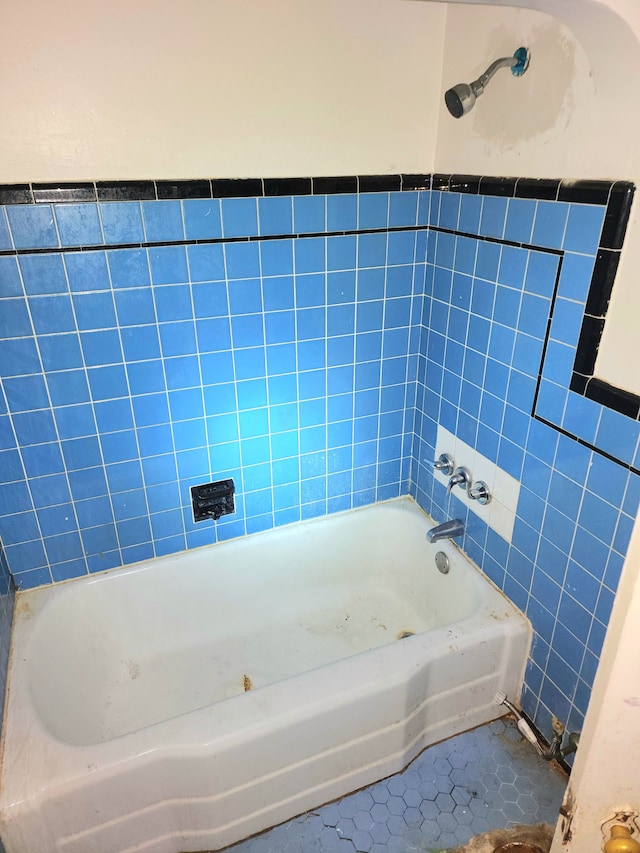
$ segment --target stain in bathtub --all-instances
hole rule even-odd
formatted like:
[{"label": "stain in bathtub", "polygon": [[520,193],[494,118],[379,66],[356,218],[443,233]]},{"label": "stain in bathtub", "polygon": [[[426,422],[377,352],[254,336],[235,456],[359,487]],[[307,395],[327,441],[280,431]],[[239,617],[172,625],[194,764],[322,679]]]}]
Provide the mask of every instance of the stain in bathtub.
[{"label": "stain in bathtub", "polygon": [[243,684],[244,690],[245,692],[249,691],[253,689],[253,684],[250,678],[247,674],[243,674]]},{"label": "stain in bathtub", "polygon": [[415,632],[411,630],[405,630],[398,632],[397,637],[398,640],[404,639],[415,635]]},{"label": "stain in bathtub", "polygon": [[127,660],[127,663],[129,671],[129,677],[133,680],[137,679],[140,674],[140,666],[136,661]]}]

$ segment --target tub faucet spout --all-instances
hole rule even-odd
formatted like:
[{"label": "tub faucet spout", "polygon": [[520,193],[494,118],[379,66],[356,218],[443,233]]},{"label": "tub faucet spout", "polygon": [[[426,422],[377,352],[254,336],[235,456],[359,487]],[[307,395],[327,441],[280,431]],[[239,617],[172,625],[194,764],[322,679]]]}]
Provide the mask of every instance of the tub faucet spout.
[{"label": "tub faucet spout", "polygon": [[429,542],[433,543],[445,539],[450,539],[463,536],[465,531],[464,521],[458,519],[454,519],[445,522],[429,530],[426,535]]}]

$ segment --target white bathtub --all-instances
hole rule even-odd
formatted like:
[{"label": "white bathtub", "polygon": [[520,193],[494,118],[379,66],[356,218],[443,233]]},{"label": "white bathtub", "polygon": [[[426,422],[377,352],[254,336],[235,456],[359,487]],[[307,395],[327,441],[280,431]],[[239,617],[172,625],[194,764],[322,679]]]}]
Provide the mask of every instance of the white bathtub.
[{"label": "white bathtub", "polygon": [[[4,732],[0,801],[0,834],[8,853],[178,853],[218,849],[401,769],[427,745],[494,718],[502,712],[491,700],[498,689],[517,697],[530,641],[529,622],[448,542],[429,545],[424,536],[431,522],[410,499],[405,498],[94,576],[18,594]],[[441,549],[449,555],[452,567],[446,576],[435,569],[434,556]]]}]

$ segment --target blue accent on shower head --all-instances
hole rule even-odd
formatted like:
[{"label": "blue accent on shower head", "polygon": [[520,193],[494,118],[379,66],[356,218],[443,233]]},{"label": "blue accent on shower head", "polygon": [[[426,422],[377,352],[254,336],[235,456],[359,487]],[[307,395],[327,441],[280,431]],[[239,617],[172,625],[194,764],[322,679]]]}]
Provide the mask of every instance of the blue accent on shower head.
[{"label": "blue accent on shower head", "polygon": [[530,51],[524,47],[520,47],[515,51],[514,56],[517,60],[517,62],[511,69],[512,74],[518,77],[525,73],[529,65],[530,55]]}]

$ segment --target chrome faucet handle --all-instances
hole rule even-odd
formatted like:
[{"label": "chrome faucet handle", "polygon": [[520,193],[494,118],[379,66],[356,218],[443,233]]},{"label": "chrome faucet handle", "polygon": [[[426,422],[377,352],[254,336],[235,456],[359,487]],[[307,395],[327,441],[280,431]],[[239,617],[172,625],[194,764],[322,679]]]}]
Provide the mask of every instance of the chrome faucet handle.
[{"label": "chrome faucet handle", "polygon": [[443,453],[433,463],[433,468],[446,476],[453,474],[454,468],[454,460],[449,454]]},{"label": "chrome faucet handle", "polygon": [[454,486],[457,485],[466,490],[471,483],[471,476],[468,470],[462,466],[455,469],[455,470],[448,483],[446,490],[446,495],[449,496]]},{"label": "chrome faucet handle", "polygon": [[488,504],[491,500],[491,495],[487,484],[483,481],[477,481],[473,486],[468,489],[468,497],[472,500],[476,500],[479,504],[484,505]]}]

